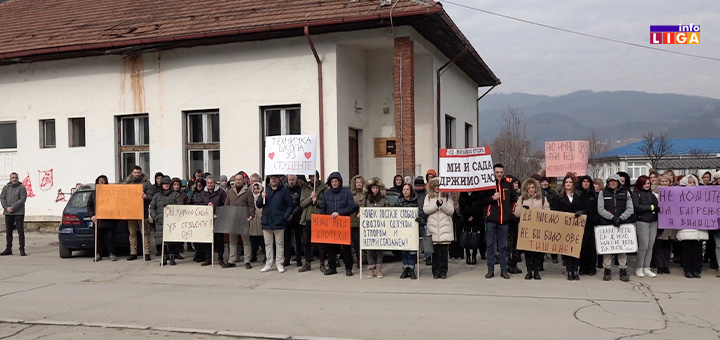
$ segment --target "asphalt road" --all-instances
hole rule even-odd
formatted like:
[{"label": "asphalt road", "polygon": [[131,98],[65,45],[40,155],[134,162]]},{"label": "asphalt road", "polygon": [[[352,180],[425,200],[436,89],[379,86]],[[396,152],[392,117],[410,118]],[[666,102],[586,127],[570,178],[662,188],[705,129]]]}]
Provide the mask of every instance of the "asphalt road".
[{"label": "asphalt road", "polygon": [[720,339],[720,280],[713,271],[705,270],[701,279],[685,279],[679,266],[671,268],[672,274],[640,279],[632,276],[629,283],[620,282],[615,269],[612,282],[603,282],[599,274],[593,277],[582,276],[580,281],[567,281],[562,275],[560,265],[547,262],[542,281],[523,280],[524,274],[515,275],[509,280],[483,278],[486,268],[483,260],[476,266],[469,266],[460,261],[451,261],[448,280],[433,280],[428,266],[421,265],[421,280],[400,280],[400,262],[386,263],[385,279],[361,279],[356,268],[353,278],[341,274],[325,277],[315,267],[308,273],[299,273],[294,265],[284,273],[261,273],[259,263],[251,271],[244,268],[202,267],[188,260],[161,269],[157,256],[151,262],[122,260],[93,262],[91,257],[59,258],[54,234],[27,233],[27,257],[13,256],[0,257],[0,339],[124,339],[133,338],[156,339],[310,339],[333,338],[366,339],[458,339],[481,338],[506,339],[625,339]]}]

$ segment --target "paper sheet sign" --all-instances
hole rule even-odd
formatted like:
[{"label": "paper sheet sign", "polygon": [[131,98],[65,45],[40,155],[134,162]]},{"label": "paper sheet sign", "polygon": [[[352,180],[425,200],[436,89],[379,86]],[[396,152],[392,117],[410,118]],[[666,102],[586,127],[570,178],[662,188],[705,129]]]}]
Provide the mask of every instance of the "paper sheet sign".
[{"label": "paper sheet sign", "polygon": [[326,243],[333,244],[350,245],[351,243],[350,217],[346,216],[339,216],[333,219],[331,215],[312,214],[311,219],[311,243]]},{"label": "paper sheet sign", "polygon": [[518,238],[517,249],[547,253],[566,255],[579,258],[582,244],[582,240],[584,233],[584,228],[586,221],[586,215],[581,215],[577,218],[571,213],[547,210],[527,209],[522,209],[518,233]]},{"label": "paper sheet sign", "polygon": [[659,198],[659,215],[658,228],[665,229],[686,229],[715,230],[720,229],[720,187],[716,186],[688,186],[684,187],[677,186],[673,187],[660,187],[658,192]]},{"label": "paper sheet sign", "polygon": [[596,249],[598,254],[613,254],[632,253],[636,252],[638,248],[636,230],[634,224],[621,224],[619,228],[612,225],[595,226]]},{"label": "paper sheet sign", "polygon": [[213,207],[202,205],[167,205],[164,210],[163,233],[163,242],[190,242],[213,243]]},{"label": "paper sheet sign", "polygon": [[142,220],[144,216],[143,188],[141,184],[98,184],[96,187],[96,215],[98,219],[125,220]]},{"label": "paper sheet sign", "polygon": [[495,180],[491,152],[489,146],[463,149],[441,149],[439,153],[439,178],[441,191],[465,191],[465,192],[491,189],[495,187]]},{"label": "paper sheet sign", "polygon": [[284,135],[265,137],[265,175],[277,174],[314,175],[316,170],[316,149],[317,137],[313,135]]},{"label": "paper sheet sign", "polygon": [[374,207],[372,208],[360,207],[360,248],[364,250],[419,250],[419,225],[415,220],[418,216],[419,208],[386,208]]},{"label": "paper sheet sign", "polygon": [[576,141],[553,141],[545,142],[545,151],[546,173],[546,177],[564,177],[568,172],[572,172],[579,176],[587,175],[589,141]]}]

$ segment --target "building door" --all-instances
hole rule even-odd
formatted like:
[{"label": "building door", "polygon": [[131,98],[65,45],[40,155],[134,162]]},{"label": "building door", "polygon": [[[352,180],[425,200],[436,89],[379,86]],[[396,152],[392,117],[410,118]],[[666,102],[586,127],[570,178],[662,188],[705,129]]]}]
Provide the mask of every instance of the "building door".
[{"label": "building door", "polygon": [[352,178],[360,173],[359,164],[359,137],[360,131],[355,129],[350,128],[349,131],[349,138],[348,142],[349,154],[349,177]]}]

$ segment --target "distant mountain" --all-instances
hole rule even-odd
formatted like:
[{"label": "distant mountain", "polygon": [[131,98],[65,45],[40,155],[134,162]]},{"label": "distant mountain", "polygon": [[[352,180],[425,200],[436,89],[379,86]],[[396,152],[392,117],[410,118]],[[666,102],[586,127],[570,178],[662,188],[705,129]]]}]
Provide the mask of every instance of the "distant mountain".
[{"label": "distant mountain", "polygon": [[522,112],[525,118],[528,137],[536,149],[540,149],[545,141],[567,139],[583,139],[590,135],[590,129],[597,129],[602,137],[612,142],[612,147],[617,147],[642,138],[642,134],[650,129],[659,132],[666,132],[670,138],[693,138],[716,137],[720,136],[720,100],[712,98],[674,94],[657,94],[633,91],[599,92],[584,90],[554,97],[521,93],[501,94],[491,94],[479,101],[480,141],[490,143],[496,137],[502,118],[502,112],[509,108],[515,108]]}]

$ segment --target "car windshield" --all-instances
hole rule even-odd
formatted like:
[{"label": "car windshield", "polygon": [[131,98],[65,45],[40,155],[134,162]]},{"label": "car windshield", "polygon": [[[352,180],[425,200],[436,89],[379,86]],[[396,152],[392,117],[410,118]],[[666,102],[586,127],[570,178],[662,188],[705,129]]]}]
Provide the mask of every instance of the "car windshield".
[{"label": "car windshield", "polygon": [[72,208],[86,208],[89,197],[91,193],[91,191],[84,191],[80,192],[77,192],[72,195],[67,205],[67,207]]}]

